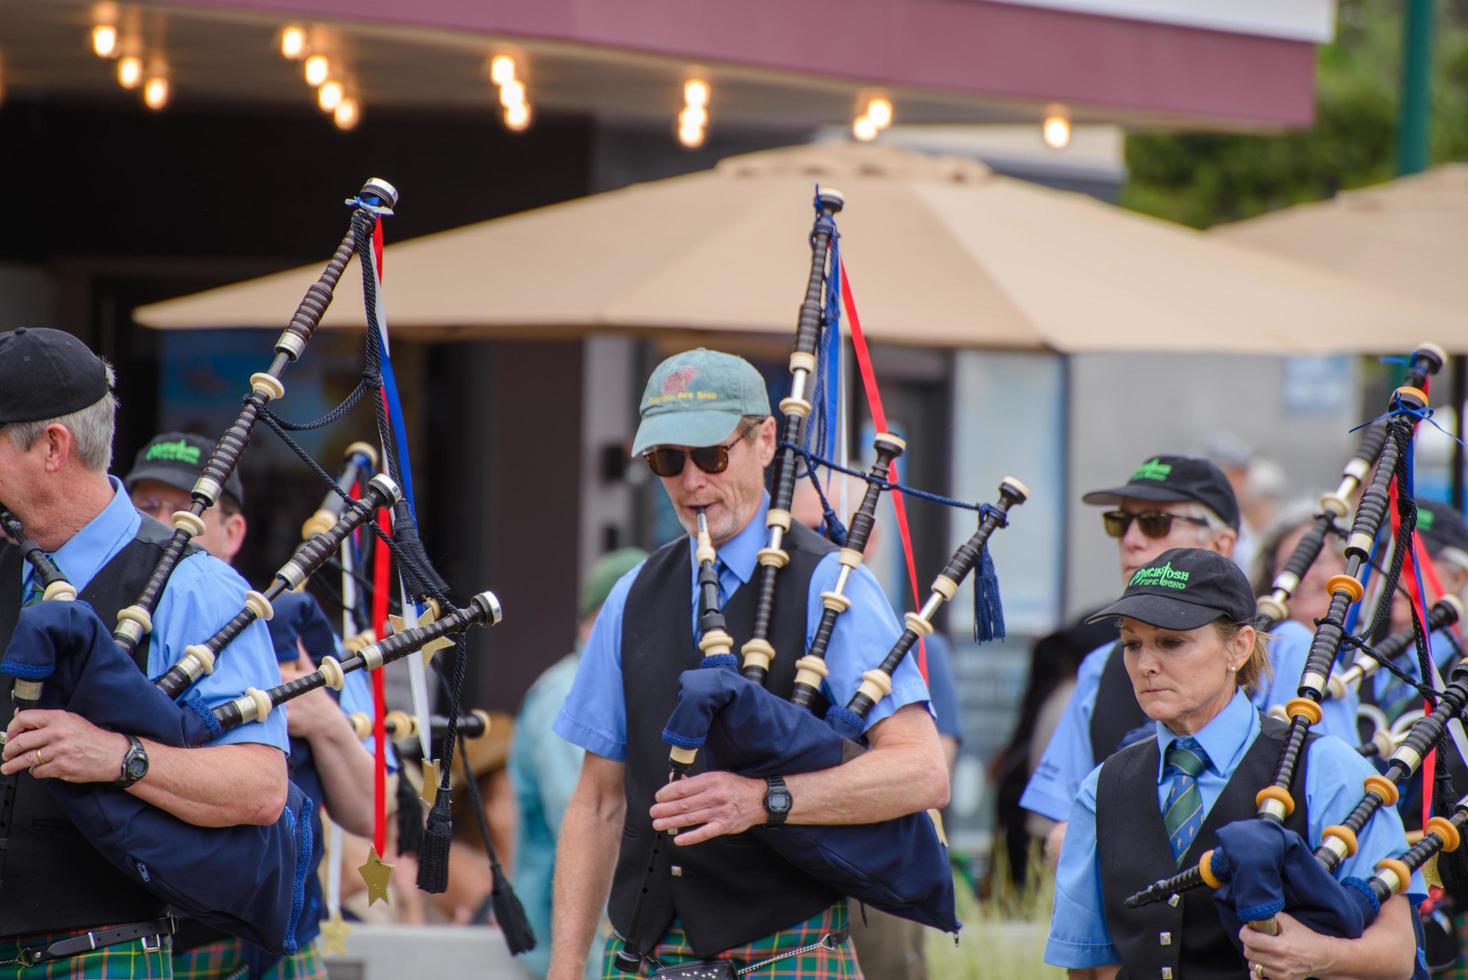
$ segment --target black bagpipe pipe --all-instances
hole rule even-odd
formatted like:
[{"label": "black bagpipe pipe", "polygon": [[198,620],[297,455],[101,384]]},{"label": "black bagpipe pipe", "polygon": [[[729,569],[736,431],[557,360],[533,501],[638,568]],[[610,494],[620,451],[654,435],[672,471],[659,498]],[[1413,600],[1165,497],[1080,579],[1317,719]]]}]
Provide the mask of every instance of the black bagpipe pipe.
[{"label": "black bagpipe pipe", "polygon": [[1434,816],[1428,819],[1421,839],[1398,858],[1388,858],[1378,862],[1377,872],[1367,883],[1378,903],[1383,903],[1392,896],[1405,890],[1413,874],[1437,854],[1455,852],[1461,844],[1463,830],[1468,823],[1468,794],[1455,803],[1450,817]]},{"label": "black bagpipe pipe", "polygon": [[274,612],[271,602],[285,591],[299,588],[331,558],[343,540],[357,528],[371,520],[377,509],[390,507],[402,496],[399,488],[386,474],[379,474],[370,481],[361,499],[354,501],[338,514],[338,518],[301,545],[292,556],[276,573],[264,593],[247,591],[243,608],[203,644],[190,645],[179,660],[154,682],[169,697],[176,698],[203,675],[212,672],[217,656],[253,622],[270,620]]},{"label": "black bagpipe pipe", "polygon": [[348,495],[355,484],[368,480],[377,471],[379,460],[377,449],[368,443],[359,441],[349,444],[344,452],[343,467],[335,482],[336,490],[327,493],[318,509],[302,525],[302,539],[309,539],[334,525],[347,503]]},{"label": "black bagpipe pipe", "polygon": [[[41,583],[41,601],[71,601],[77,598],[78,593],[46,551],[25,533],[21,522],[0,504],[0,530],[15,542],[24,560],[31,564],[34,576]],[[40,694],[40,681],[16,676],[12,691],[13,708],[18,712],[35,706]],[[0,747],[5,743],[4,730],[0,727]]]},{"label": "black bagpipe pipe", "polygon": [[811,262],[806,294],[800,306],[795,344],[788,363],[792,378],[790,395],[781,401],[778,408],[783,417],[781,439],[773,464],[771,503],[767,513],[768,545],[758,552],[759,570],[757,600],[750,638],[740,648],[743,675],[758,684],[763,684],[776,652],[769,640],[778,571],[788,563],[788,553],[781,547],[792,522],[790,511],[798,466],[795,446],[803,444],[805,424],[812,407],[806,388],[817,367],[816,351],[819,341],[824,307],[823,288],[830,245],[835,232],[834,215],[842,210],[844,198],[837,190],[820,188],[815,203],[817,214],[811,235]]},{"label": "black bagpipe pipe", "polygon": [[393,208],[397,201],[397,191],[385,180],[370,178],[358,194],[349,229],[317,281],[309,287],[289,323],[275,343],[275,355],[267,369],[250,376],[251,390],[237,419],[221,437],[191,491],[190,508],[173,514],[174,533],[136,601],[119,612],[114,637],[123,651],[131,653],[152,629],[151,617],[174,568],[181,559],[191,538],[203,532],[202,513],[215,503],[227,477],[238,465],[254,426],[269,402],[285,396],[281,376],[303,353],[333,297],[335,287],[357,247],[359,229],[371,231],[381,210]]},{"label": "black bagpipe pipe", "polygon": [[1368,426],[1355,452],[1343,468],[1341,479],[1335,491],[1321,496],[1320,511],[1310,529],[1301,539],[1272,582],[1270,594],[1256,599],[1255,630],[1270,632],[1288,617],[1288,603],[1303,577],[1320,554],[1329,535],[1337,531],[1337,520],[1343,520],[1350,512],[1350,501],[1362,484],[1381,452],[1387,436],[1387,427],[1383,421]]},{"label": "black bagpipe pipe", "polygon": [[846,538],[838,554],[840,569],[837,580],[832,589],[822,593],[823,612],[810,646],[805,656],[796,662],[797,671],[791,701],[802,707],[811,707],[828,672],[824,659],[838,616],[850,606],[850,600],[844,593],[850,577],[860,565],[875,522],[875,513],[883,482],[889,479],[891,464],[905,449],[905,442],[897,436],[887,433],[878,433],[874,439],[876,458],[868,474],[868,482],[862,500],[850,520]]},{"label": "black bagpipe pipe", "polygon": [[[417,718],[403,711],[393,710],[384,715],[384,729],[387,737],[402,747],[416,742],[421,727]],[[476,739],[485,735],[491,728],[491,719],[488,713],[480,709],[476,709],[467,714],[458,716],[456,720],[456,731],[468,739]],[[373,718],[365,712],[355,712],[347,717],[357,738],[366,738],[373,733]],[[447,733],[450,719],[444,716],[433,715],[428,719],[431,738],[439,741]]]},{"label": "black bagpipe pipe", "polygon": [[[1029,491],[1018,481],[1007,477],[999,487],[1000,502],[988,509],[976,532],[958,548],[932,586],[932,595],[919,612],[907,614],[907,626],[879,667],[864,672],[860,686],[846,706],[832,705],[822,719],[737,673],[722,618],[702,617],[707,628],[700,643],[706,655],[705,666],[682,673],[677,705],[662,734],[669,744],[672,779],[691,772],[701,753],[707,766],[755,778],[803,773],[834,767],[866,751],[863,732],[865,718],[878,700],[891,690],[891,675],[920,635],[931,633],[933,616],[972,570],[993,531],[1005,524],[1008,511],[1026,499]],[[934,814],[916,813],[874,824],[757,826],[748,832],[811,877],[838,892],[886,912],[950,932],[957,932],[951,869]],[[702,543],[697,553],[709,564],[711,579],[713,548]]]},{"label": "black bagpipe pipe", "polygon": [[[1358,653],[1354,662],[1342,671],[1332,673],[1327,684],[1326,698],[1341,698],[1373,676],[1384,662],[1392,662],[1399,658],[1414,645],[1416,633],[1413,627],[1391,635],[1372,646],[1373,655]],[[1448,628],[1461,621],[1464,606],[1461,599],[1454,595],[1444,595],[1429,608],[1427,621],[1422,625],[1427,636]]]},{"label": "black bagpipe pipe", "polygon": [[[1362,579],[1370,566],[1370,554],[1389,507],[1389,485],[1413,433],[1414,418],[1395,413],[1385,422],[1385,437],[1372,478],[1359,503],[1345,549],[1347,561],[1344,573],[1332,577],[1325,586],[1332,598],[1326,616],[1319,621],[1302,673],[1297,697],[1284,706],[1290,723],[1271,783],[1256,795],[1257,818],[1280,826],[1296,806],[1290,789],[1311,726],[1319,722],[1332,665],[1344,641],[1346,612],[1365,595]],[[1442,736],[1448,719],[1457,715],[1468,696],[1468,674],[1454,670],[1455,680],[1441,696],[1437,710],[1421,721],[1394,751],[1387,770],[1397,778],[1373,775],[1365,780],[1366,795],[1344,824],[1325,829],[1323,841],[1315,852],[1317,860],[1330,871],[1355,849],[1355,836],[1382,802],[1394,803],[1397,798],[1395,784],[1415,771],[1427,749]],[[1125,902],[1131,909],[1207,884],[1217,888],[1216,853],[1209,850],[1196,865],[1133,894]],[[1394,392],[1391,403],[1417,411],[1427,407],[1427,397],[1420,387],[1441,368],[1446,356],[1436,345],[1422,344],[1413,353],[1405,384]],[[1278,929],[1273,918],[1249,923],[1255,928],[1269,933]]]}]

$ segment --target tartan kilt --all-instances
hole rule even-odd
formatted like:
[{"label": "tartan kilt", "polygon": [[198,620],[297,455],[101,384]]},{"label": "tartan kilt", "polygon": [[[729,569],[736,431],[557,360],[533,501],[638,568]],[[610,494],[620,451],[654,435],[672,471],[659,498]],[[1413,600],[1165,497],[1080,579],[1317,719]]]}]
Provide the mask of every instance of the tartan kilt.
[{"label": "tartan kilt", "polygon": [[20,956],[22,949],[85,934],[88,930],[83,929],[5,938],[0,944],[0,980],[127,980],[169,980],[172,976],[172,937],[163,937],[160,949],[144,951],[141,939],[102,948],[78,955],[30,967],[24,967],[12,962]]},{"label": "tartan kilt", "polygon": [[[242,940],[230,938],[179,953],[173,959],[173,980],[215,980],[219,978],[246,977],[248,973],[246,957],[247,949]],[[293,955],[282,959],[262,975],[267,980],[327,980],[327,974],[317,942],[313,940]]]},{"label": "tartan kilt", "polygon": [[[846,902],[841,902],[803,922],[747,944],[724,951],[716,958],[732,960],[737,969],[764,961],[783,952],[814,944],[827,934],[846,930],[848,918]],[[776,961],[749,974],[751,980],[864,980],[849,936],[834,948],[819,948]],[[693,952],[680,922],[675,919],[659,944],[648,954],[666,967],[700,960]],[[634,975],[616,969],[615,954],[620,948],[621,940],[613,934],[604,947],[602,972],[603,980],[633,980]],[[646,977],[648,973],[645,967],[638,977]]]}]

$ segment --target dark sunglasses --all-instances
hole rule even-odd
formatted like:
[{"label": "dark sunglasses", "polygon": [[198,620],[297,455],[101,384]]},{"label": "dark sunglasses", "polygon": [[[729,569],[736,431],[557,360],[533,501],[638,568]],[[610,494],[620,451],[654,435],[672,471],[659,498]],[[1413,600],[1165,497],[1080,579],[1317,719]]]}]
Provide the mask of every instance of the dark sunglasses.
[{"label": "dark sunglasses", "polygon": [[1106,533],[1113,538],[1123,538],[1134,519],[1145,537],[1152,539],[1166,538],[1171,533],[1173,521],[1180,520],[1203,527],[1209,526],[1205,518],[1156,511],[1136,513],[1121,511],[1110,511],[1102,514],[1103,523]]},{"label": "dark sunglasses", "polygon": [[685,458],[691,458],[695,466],[703,472],[710,475],[722,473],[728,466],[730,450],[749,434],[750,428],[742,426],[729,444],[692,448],[687,450],[667,447],[659,447],[643,452],[642,457],[654,474],[660,477],[676,477],[684,470]]}]

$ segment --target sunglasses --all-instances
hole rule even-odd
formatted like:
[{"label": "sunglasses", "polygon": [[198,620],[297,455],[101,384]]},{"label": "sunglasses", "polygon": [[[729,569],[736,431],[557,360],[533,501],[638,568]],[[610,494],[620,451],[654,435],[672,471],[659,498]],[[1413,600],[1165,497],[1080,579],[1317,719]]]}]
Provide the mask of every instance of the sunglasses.
[{"label": "sunglasses", "polygon": [[1208,521],[1203,518],[1156,511],[1136,513],[1121,511],[1110,511],[1102,514],[1103,523],[1106,533],[1113,538],[1121,538],[1125,536],[1131,524],[1135,520],[1143,535],[1151,539],[1159,539],[1167,537],[1171,532],[1174,520],[1181,520],[1199,526],[1208,527]]},{"label": "sunglasses", "polygon": [[728,466],[730,450],[749,434],[750,428],[741,426],[729,444],[685,449],[659,447],[643,452],[642,457],[652,472],[659,477],[676,477],[682,473],[686,458],[691,458],[695,466],[704,473],[712,475],[722,473]]}]

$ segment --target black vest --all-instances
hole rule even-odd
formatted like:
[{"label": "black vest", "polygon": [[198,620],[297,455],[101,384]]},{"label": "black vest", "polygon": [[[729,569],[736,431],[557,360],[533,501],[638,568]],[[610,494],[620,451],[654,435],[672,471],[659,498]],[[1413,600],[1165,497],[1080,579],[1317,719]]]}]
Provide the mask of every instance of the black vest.
[{"label": "black vest", "polygon": [[[1244,976],[1249,969],[1223,928],[1214,905],[1211,890],[1203,887],[1183,893],[1176,907],[1166,901],[1135,909],[1124,908],[1127,896],[1177,871],[1157,800],[1158,742],[1153,737],[1114,754],[1102,767],[1097,790],[1096,837],[1105,919],[1111,939],[1121,958],[1120,977],[1187,979]],[[1195,866],[1203,853],[1217,845],[1217,829],[1229,823],[1256,816],[1255,793],[1272,781],[1287,724],[1265,717],[1260,732],[1213,805],[1180,866]],[[1301,753],[1290,792],[1298,804],[1284,825],[1308,838],[1308,814],[1304,796],[1308,750]]]},{"label": "black vest", "polygon": [[1150,722],[1136,699],[1134,689],[1125,668],[1122,645],[1118,640],[1109,652],[1099,681],[1091,719],[1090,734],[1094,765],[1099,765],[1116,752],[1123,738],[1134,729]]},{"label": "black vest", "polygon": [[[14,808],[0,801],[0,821],[9,812],[8,847],[0,860],[0,937],[151,919],[166,911],[163,901],[127,879],[87,842],[66,817],[49,790],[25,771],[6,783],[14,795]],[[100,569],[78,596],[89,603],[105,624],[115,622],[117,611],[134,602],[156,565],[172,530],[144,515],[137,536]],[[19,584],[22,559],[19,550],[0,538],[0,650],[8,643],[19,614]],[[7,723],[14,713],[10,683],[0,683],[0,717]],[[133,655],[139,669],[146,672],[148,645],[146,636]]]},{"label": "black vest", "polygon": [[[650,951],[676,914],[681,921],[697,956],[710,956],[806,920],[844,897],[795,868],[750,834],[724,836],[690,847],[663,846],[674,868],[660,868],[646,897],[636,936],[631,936],[633,914],[647,869],[653,831],[648,811],[669,774],[668,749],[660,734],[676,702],[679,673],[701,662],[692,634],[691,577],[688,538],[680,538],[651,555],[633,583],[624,608],[620,651],[627,719],[626,818],[608,911],[615,929]],[[784,540],[791,562],[778,574],[770,639],[777,651],[767,679],[767,688],[783,698],[792,694],[796,660],[804,654],[809,583],[817,564],[835,546],[798,524]],[[723,613],[737,649],[752,631],[758,573],[728,599]],[[706,761],[701,754],[695,771],[705,771]]]}]

